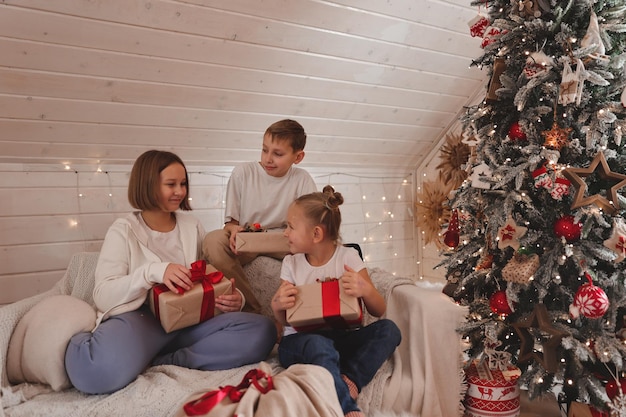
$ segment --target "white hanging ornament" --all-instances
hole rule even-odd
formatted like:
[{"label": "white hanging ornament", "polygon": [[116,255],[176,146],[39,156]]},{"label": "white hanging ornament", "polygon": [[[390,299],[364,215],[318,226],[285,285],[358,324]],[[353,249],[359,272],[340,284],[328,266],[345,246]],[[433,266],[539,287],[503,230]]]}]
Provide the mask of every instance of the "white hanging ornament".
[{"label": "white hanging ornament", "polygon": [[608,61],[608,58],[605,54],[606,50],[601,38],[600,33],[599,25],[597,16],[593,10],[591,9],[589,26],[585,35],[581,41],[581,47],[585,48],[589,47],[596,46],[596,48],[589,56],[595,59],[601,60]]},{"label": "white hanging ornament", "polygon": [[487,164],[484,162],[474,167],[473,168],[470,176],[471,182],[471,186],[475,188],[486,189],[490,189],[492,184],[482,179],[492,178],[492,171]]},{"label": "white hanging ornament", "polygon": [[617,254],[617,258],[613,261],[617,263],[624,261],[626,255],[626,225],[623,220],[619,218],[615,218],[612,232],[611,237],[603,242],[604,246]]},{"label": "white hanging ornament", "polygon": [[575,102],[578,105],[580,105],[584,85],[585,71],[584,64],[579,58],[576,62],[576,72],[572,71],[571,67],[566,60],[564,64],[562,79],[559,90],[558,104],[567,105]]},{"label": "white hanging ornament", "polygon": [[547,73],[553,67],[555,63],[553,59],[545,54],[543,51],[532,52],[527,58],[523,71],[527,78],[534,78],[540,75]]},{"label": "white hanging ornament", "polygon": [[484,16],[479,13],[467,23],[470,29],[470,33],[472,37],[483,37],[487,28],[490,23],[488,19]]},{"label": "white hanging ornament", "polygon": [[571,183],[567,178],[562,177],[558,176],[555,180],[554,186],[550,192],[552,198],[556,200],[561,201],[563,197],[569,194]]}]

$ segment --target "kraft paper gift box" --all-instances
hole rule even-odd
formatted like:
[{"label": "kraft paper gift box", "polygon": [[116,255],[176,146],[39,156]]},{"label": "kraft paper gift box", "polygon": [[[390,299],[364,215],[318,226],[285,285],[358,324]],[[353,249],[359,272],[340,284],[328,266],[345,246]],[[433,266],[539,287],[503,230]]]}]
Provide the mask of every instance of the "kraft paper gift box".
[{"label": "kraft paper gift box", "polygon": [[196,261],[191,266],[192,280],[194,284],[191,289],[181,294],[171,292],[164,283],[153,287],[149,294],[149,304],[153,313],[167,333],[203,322],[221,313],[215,306],[215,298],[223,294],[232,293],[231,282],[224,277],[223,273],[218,271],[211,265],[203,261]]},{"label": "kraft paper gift box", "polygon": [[358,298],[345,294],[339,279],[332,279],[305,285],[297,286],[298,292],[295,305],[286,311],[287,322],[298,331],[307,331],[328,328],[341,329],[359,327],[362,323],[362,308]]},{"label": "kraft paper gift box", "polygon": [[236,234],[236,246],[237,252],[248,253],[286,253],[290,252],[288,239],[283,234],[283,232],[240,232]]}]

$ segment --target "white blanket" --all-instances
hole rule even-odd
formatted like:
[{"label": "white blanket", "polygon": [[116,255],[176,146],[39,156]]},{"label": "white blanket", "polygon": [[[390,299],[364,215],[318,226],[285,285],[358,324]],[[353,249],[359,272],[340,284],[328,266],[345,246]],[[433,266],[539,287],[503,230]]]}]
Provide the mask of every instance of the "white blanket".
[{"label": "white blanket", "polygon": [[[467,312],[438,291],[420,288],[407,278],[397,278],[385,271],[372,268],[369,275],[388,302],[387,316],[401,328],[403,340],[393,357],[383,365],[372,381],[359,395],[358,403],[366,415],[383,410],[390,410],[421,417],[458,416],[461,381],[459,371],[460,338],[455,330]],[[19,319],[35,304],[44,297],[54,294],[71,294],[92,304],[93,273],[97,256],[94,252],[75,255],[64,278],[49,292],[0,308],[0,368],[1,376],[0,417],[113,416],[153,417],[174,415],[188,396],[199,391],[238,383],[248,370],[255,368],[257,364],[224,371],[198,371],[168,365],[149,368],[128,386],[110,395],[84,395],[74,389],[54,393],[45,385],[22,384],[11,387],[6,376],[6,354],[11,334]],[[280,262],[269,258],[258,258],[246,271],[252,275],[253,287],[262,286],[258,293],[271,297],[278,283]],[[267,360],[276,373],[281,370],[274,351]],[[375,319],[366,315],[366,323]]]}]

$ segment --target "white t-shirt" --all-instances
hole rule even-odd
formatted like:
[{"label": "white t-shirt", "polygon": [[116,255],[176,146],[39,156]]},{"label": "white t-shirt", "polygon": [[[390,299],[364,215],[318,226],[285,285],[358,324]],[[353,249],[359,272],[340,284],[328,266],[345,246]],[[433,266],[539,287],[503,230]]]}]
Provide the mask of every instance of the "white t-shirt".
[{"label": "white t-shirt", "polygon": [[[310,265],[306,258],[305,254],[301,253],[290,255],[286,255],[283,260],[282,264],[280,278],[296,285],[301,285],[315,283],[317,279],[322,280],[326,278],[340,278],[345,271],[344,264],[358,272],[366,267],[365,263],[361,259],[356,249],[338,245],[331,259],[325,265],[319,266],[314,266]],[[297,332],[290,326],[285,326],[283,334],[286,336]]]},{"label": "white t-shirt", "polygon": [[282,177],[273,177],[267,174],[259,162],[248,162],[236,166],[232,172],[227,186],[225,216],[225,223],[236,219],[241,226],[248,224],[259,223],[266,229],[285,228],[288,207],[294,200],[302,195],[318,191],[315,184],[309,173],[303,169],[292,166],[288,172]]}]

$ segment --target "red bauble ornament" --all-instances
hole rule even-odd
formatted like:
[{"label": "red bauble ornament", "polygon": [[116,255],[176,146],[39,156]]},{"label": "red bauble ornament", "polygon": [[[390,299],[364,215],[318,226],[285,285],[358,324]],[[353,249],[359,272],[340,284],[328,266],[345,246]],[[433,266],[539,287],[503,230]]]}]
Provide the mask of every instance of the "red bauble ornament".
[{"label": "red bauble ornament", "polygon": [[582,285],[576,292],[572,305],[570,305],[570,315],[574,318],[578,318],[579,314],[591,319],[597,319],[602,317],[607,312],[609,305],[609,301],[607,296],[603,289],[594,285],[590,275],[585,273],[588,282]]},{"label": "red bauble ornament", "polygon": [[606,392],[609,398],[612,400],[616,397],[619,392],[619,388],[621,387],[622,393],[626,394],[626,380],[624,379],[620,379],[619,383],[613,379],[613,380],[607,382],[606,386],[605,387]]},{"label": "red bauble ornament", "polygon": [[574,216],[567,215],[560,218],[555,222],[553,227],[555,235],[559,237],[564,237],[568,242],[572,242],[578,240],[581,235],[582,224],[580,222],[576,223],[574,221]]},{"label": "red bauble ornament", "polygon": [[491,296],[489,301],[491,310],[496,314],[501,315],[507,315],[513,313],[509,305],[508,300],[506,296],[506,291],[502,290],[497,291]]},{"label": "red bauble ornament", "polygon": [[452,213],[451,219],[449,223],[448,230],[443,234],[444,238],[444,242],[448,247],[453,248],[458,247],[460,239],[460,230],[458,216],[458,212],[455,208]]},{"label": "red bauble ornament", "polygon": [[511,125],[508,133],[508,137],[512,140],[523,141],[527,139],[527,135],[526,134],[521,128],[518,122],[516,121]]}]

